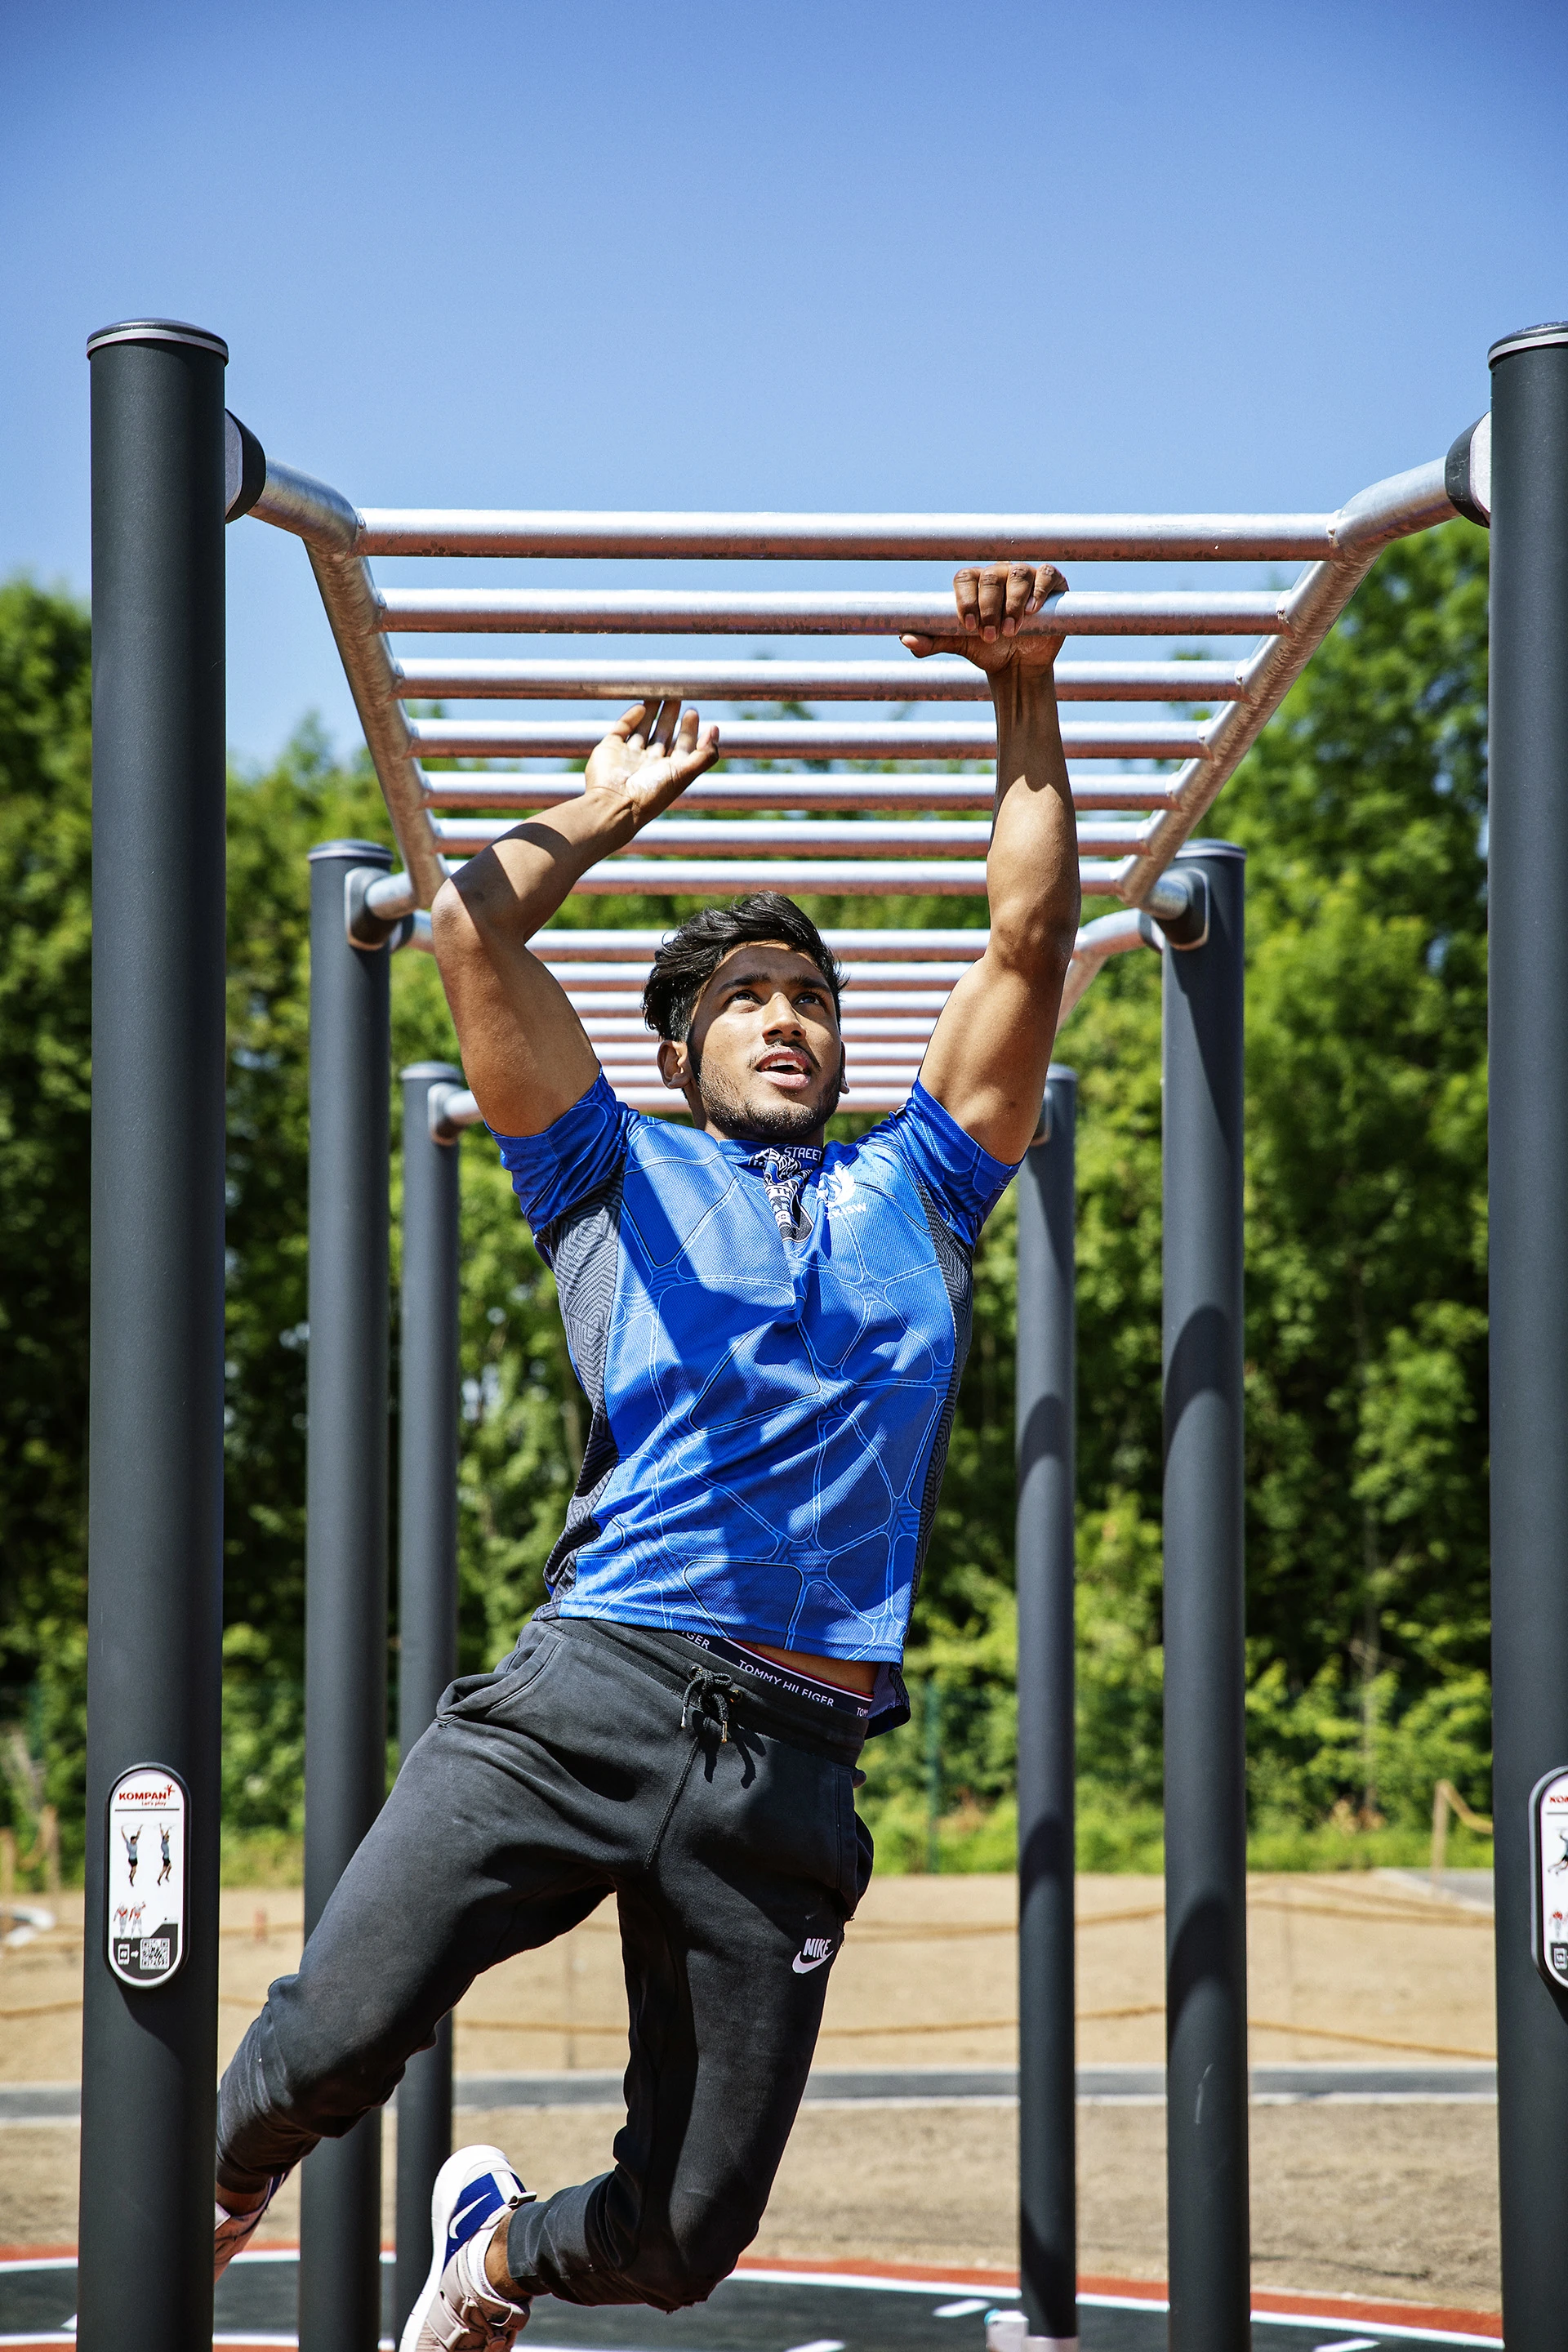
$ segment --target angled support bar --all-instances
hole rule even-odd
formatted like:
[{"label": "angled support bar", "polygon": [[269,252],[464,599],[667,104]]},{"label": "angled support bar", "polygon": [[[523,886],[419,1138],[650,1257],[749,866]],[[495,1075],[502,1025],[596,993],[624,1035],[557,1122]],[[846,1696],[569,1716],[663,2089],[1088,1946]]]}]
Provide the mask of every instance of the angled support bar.
[{"label": "angled support bar", "polygon": [[1144,909],[1131,908],[1096,919],[1079,929],[1064,986],[1058,1021],[1058,1034],[1075,1010],[1091,983],[1109,958],[1144,946],[1159,949],[1164,944],[1163,934],[1155,919]]},{"label": "angled support bar", "polygon": [[257,517],[303,539],[405,866],[414,881],[416,904],[428,907],[445,875],[423,803],[423,779],[413,753],[393,666],[377,626],[377,593],[367,565],[355,552],[360,530],[359,516],[346,499],[328,487],[268,460],[264,486],[250,509]]},{"label": "angled support bar", "polygon": [[1444,461],[1437,460],[1369,488],[1342,509],[1333,520],[1334,556],[1309,566],[1282,603],[1283,632],[1258,651],[1245,672],[1243,698],[1227,706],[1204,729],[1205,764],[1190,763],[1176,780],[1172,807],[1152,830],[1149,842],[1136,860],[1124,895],[1134,904],[1146,903],[1155,882],[1190,835],[1294,684],[1386,543],[1454,519],[1457,510],[1447,493]]}]

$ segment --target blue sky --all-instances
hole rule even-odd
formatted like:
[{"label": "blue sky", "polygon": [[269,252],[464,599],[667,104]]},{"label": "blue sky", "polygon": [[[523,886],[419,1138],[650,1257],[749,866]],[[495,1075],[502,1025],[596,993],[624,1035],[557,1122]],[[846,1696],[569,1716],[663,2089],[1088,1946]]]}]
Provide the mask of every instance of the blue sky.
[{"label": "blue sky", "polygon": [[[88,585],[87,332],[112,318],[153,313],[195,319],[230,341],[229,401],[272,450],[368,504],[1045,508],[1332,507],[1364,482],[1439,453],[1487,402],[1486,344],[1515,326],[1568,312],[1568,46],[1557,7],[1385,5],[991,5],[579,0],[575,7],[450,0],[442,5],[0,4],[0,243],[8,356],[0,374],[0,568]],[[345,744],[358,736],[300,549],[254,522],[230,531],[230,734],[243,758],[265,759],[312,707]]]}]

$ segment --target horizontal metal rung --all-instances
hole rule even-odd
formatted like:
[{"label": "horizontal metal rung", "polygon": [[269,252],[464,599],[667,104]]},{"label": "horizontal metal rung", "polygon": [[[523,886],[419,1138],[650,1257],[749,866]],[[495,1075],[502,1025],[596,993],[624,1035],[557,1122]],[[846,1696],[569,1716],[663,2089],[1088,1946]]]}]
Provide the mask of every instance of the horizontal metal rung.
[{"label": "horizontal metal rung", "polygon": [[805,559],[969,562],[1003,559],[1071,561],[1310,561],[1333,554],[1332,518],[1325,514],[861,514],[489,510],[366,508],[361,515],[355,552],[363,555],[751,560]]},{"label": "horizontal metal rung", "polygon": [[[655,819],[640,830],[624,854],[659,857],[706,855],[749,856],[778,852],[801,856],[870,857],[889,855],[910,857],[984,856],[990,840],[991,821],[899,821],[870,819],[841,824],[818,819],[776,820],[762,818],[703,821],[672,817]],[[437,817],[432,821],[437,841],[444,852],[479,852],[512,829],[507,818]],[[1096,819],[1079,826],[1079,840],[1083,850],[1123,854],[1142,847],[1148,827],[1136,822]]]},{"label": "horizontal metal rung", "polygon": [[[932,967],[934,971],[952,975],[940,984],[923,988],[880,986],[879,982],[847,976],[846,1004],[874,1012],[876,1016],[900,1015],[929,1019],[942,1009],[959,972],[949,967]],[[641,1019],[642,994],[640,979],[636,989],[623,985],[621,989],[598,992],[582,989],[574,983],[567,992],[574,1007],[584,1020],[611,1018]],[[564,968],[554,975],[565,984]]]},{"label": "horizontal metal rung", "polygon": [[[925,895],[984,897],[985,866],[980,861],[931,859],[899,861],[817,859],[648,859],[628,856],[607,859],[589,869],[574,886],[582,895],[682,894],[732,896],[760,890],[846,896]],[[1118,894],[1131,859],[1103,861],[1080,860],[1080,887],[1086,895]]]},{"label": "horizontal metal rung", "polygon": [[[940,761],[971,760],[994,762],[997,744],[994,721],[984,719],[897,720],[767,719],[724,718],[720,723],[724,759],[822,761]],[[417,717],[407,721],[415,755],[425,760],[587,758],[606,732],[606,720],[598,717],[450,721]],[[769,687],[777,685],[777,672],[768,671]]]},{"label": "horizontal metal rung", "polygon": [[[1244,663],[1178,658],[1171,661],[1057,663],[1054,674],[1058,704],[1139,702],[1220,704],[1244,699]],[[410,720],[410,733],[418,754],[427,759],[533,756],[527,730],[540,722],[418,719]],[[944,680],[955,675],[955,664],[944,656],[917,673],[898,664],[872,666],[902,682],[920,675]],[[852,751],[832,753],[810,745],[787,757],[951,757],[944,748],[929,754],[903,749],[889,754]],[[758,730],[759,739],[792,726],[807,737],[813,722],[787,722],[776,729],[765,721],[740,721]],[[591,675],[598,669],[618,677],[632,674],[619,665],[571,664],[572,673]],[[747,756],[782,756],[753,748],[748,736],[733,745],[737,757],[744,741]],[[963,662],[956,676],[984,680],[972,664]],[[650,677],[667,674],[651,656],[642,667]],[[769,665],[768,683],[776,684],[777,669]],[[705,675],[716,666],[705,663]]]},{"label": "horizontal metal rung", "polygon": [[[931,1017],[846,1012],[839,1027],[847,1041],[928,1042],[934,1024]],[[657,1044],[642,1021],[630,1015],[610,1016],[589,1010],[579,1014],[588,1037],[596,1044],[647,1044],[650,1047]]]},{"label": "horizontal metal rung", "polygon": [[[682,813],[695,808],[843,812],[861,809],[889,814],[908,810],[991,812],[994,797],[994,777],[857,775],[820,781],[776,772],[764,776],[716,775],[688,787],[676,804]],[[553,807],[582,795],[584,786],[582,773],[466,775],[426,782],[423,803],[433,812],[501,810],[524,811]],[[1074,805],[1079,809],[1152,810],[1170,805],[1170,778],[1158,775],[1112,775],[1072,779]]]},{"label": "horizontal metal rung", "polygon": [[[985,952],[990,932],[984,928],[912,929],[894,930],[828,927],[820,935],[835,955],[850,961],[976,961]],[[531,942],[533,951],[552,966],[558,963],[647,962],[669,936],[668,929],[593,929],[556,925],[539,930]]]},{"label": "horizontal metal rung", "polygon": [[[959,628],[952,593],[870,592],[832,594],[810,591],[703,593],[685,591],[447,590],[387,588],[378,591],[379,625],[386,632],[665,635],[953,635]],[[1269,635],[1283,628],[1284,591],[1068,591],[1052,598],[1019,624],[1025,635]]]},{"label": "horizontal metal rung", "polygon": [[[912,1080],[894,1086],[868,1086],[858,1080],[841,1106],[844,1113],[884,1115],[903,1108],[910,1099]],[[626,1084],[612,1086],[617,1100],[633,1110],[654,1116],[686,1116],[684,1097],[672,1090]]]},{"label": "horizontal metal rung", "polygon": [[[858,1066],[852,1055],[849,1058],[850,1099],[846,1108],[853,1108],[854,1083],[859,1076],[869,1086],[912,1082],[922,1064],[924,1051],[916,1051],[905,1055],[868,1055],[863,1066]],[[655,1058],[622,1058],[609,1051],[599,1056],[603,1069],[613,1085],[627,1082],[650,1085],[659,1080]]]},{"label": "horizontal metal rung", "polygon": [[[959,657],[939,656],[923,663],[691,659],[639,655],[629,660],[405,659],[393,664],[401,700],[596,700],[626,703],[669,698],[703,703],[934,702],[990,701],[987,680],[973,665]],[[496,726],[489,726],[454,750],[449,735],[438,751],[426,735],[421,739],[432,756],[541,756]],[[751,738],[740,738],[733,746],[736,756],[762,756]],[[794,756],[869,757],[871,752],[828,752],[813,750]],[[1184,682],[1195,665],[1174,664]],[[1197,731],[1191,722],[1180,722],[1190,737]],[[891,756],[944,756],[907,751]],[[421,719],[421,729],[443,723]],[[1174,691],[1158,699],[1180,699]]]}]

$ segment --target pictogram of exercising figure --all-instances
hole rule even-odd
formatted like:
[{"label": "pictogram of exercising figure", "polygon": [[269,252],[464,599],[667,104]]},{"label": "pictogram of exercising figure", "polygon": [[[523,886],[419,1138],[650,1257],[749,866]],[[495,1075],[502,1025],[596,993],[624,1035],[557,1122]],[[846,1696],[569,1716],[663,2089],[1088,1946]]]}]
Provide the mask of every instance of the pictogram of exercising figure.
[{"label": "pictogram of exercising figure", "polygon": [[129,1868],[129,1884],[134,1886],[139,1857],[139,1844],[142,1828],[139,1823],[136,1828],[129,1832],[121,1827],[121,1833],[125,1847]]},{"label": "pictogram of exercising figure", "polygon": [[1554,1832],[1559,1836],[1562,1846],[1562,1853],[1557,1861],[1548,1865],[1549,1874],[1555,1874],[1568,1872],[1568,1829],[1558,1828]]},{"label": "pictogram of exercising figure", "polygon": [[162,1865],[155,1885],[162,1886],[170,1879],[172,1868],[170,1832],[161,1820],[157,1825],[161,1846]]}]

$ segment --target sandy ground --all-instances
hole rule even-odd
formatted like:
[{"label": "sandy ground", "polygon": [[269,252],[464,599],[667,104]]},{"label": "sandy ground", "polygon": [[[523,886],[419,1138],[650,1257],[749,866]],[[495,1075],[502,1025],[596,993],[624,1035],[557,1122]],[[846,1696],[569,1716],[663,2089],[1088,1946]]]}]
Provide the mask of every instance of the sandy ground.
[{"label": "sandy ground", "polygon": [[[1252,2122],[1254,2265],[1257,2284],[1497,2307],[1495,2116],[1488,2105],[1257,2106]],[[1384,1879],[1346,1875],[1258,1878],[1250,1886],[1249,1997],[1254,2061],[1488,2056],[1493,2048],[1490,1920]],[[811,2105],[803,2112],[755,2250],[757,2253],[1013,2264],[1016,2116],[1010,2107],[859,2105]],[[889,1879],[873,1885],[834,1971],[819,2062],[835,2066],[1010,2063],[1016,2054],[1015,1885],[1002,1876]],[[483,1978],[458,2012],[458,2069],[465,2073],[617,2067],[625,2046],[624,2000],[613,1912],[607,1907],[570,1937]],[[1159,1882],[1119,1875],[1079,1882],[1079,2063],[1160,2061],[1163,1919]],[[1152,2278],[1163,2275],[1163,2119],[1159,2106],[1080,2108],[1080,2264],[1085,2273]],[[73,2080],[79,2059],[80,1895],[60,1897],[58,1930],[0,1957],[0,2081]],[[0,2244],[67,2243],[74,2234],[75,2126],[47,2124],[0,2128]],[[220,2038],[226,2058],[273,1977],[297,1957],[301,1911],[298,1893],[225,1894]],[[604,2167],[617,2118],[605,2108],[464,2114],[463,2137],[496,2138],[544,2191]],[[297,2201],[289,2193],[268,2221],[279,2242],[297,2234]]]}]

